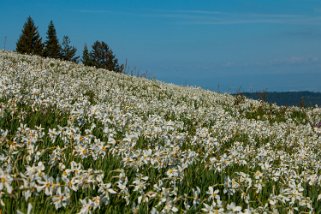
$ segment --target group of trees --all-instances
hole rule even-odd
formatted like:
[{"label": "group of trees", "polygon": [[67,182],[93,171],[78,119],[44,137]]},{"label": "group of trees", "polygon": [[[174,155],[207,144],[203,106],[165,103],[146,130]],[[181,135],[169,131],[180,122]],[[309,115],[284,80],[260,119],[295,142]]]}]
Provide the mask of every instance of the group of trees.
[{"label": "group of trees", "polygon": [[99,68],[103,68],[109,70],[122,73],[124,70],[124,65],[120,65],[118,64],[118,60],[115,56],[112,51],[106,43],[102,41],[97,41],[92,45],[92,49],[90,53],[88,49],[86,44],[83,51],[83,58],[82,60],[84,65],[90,66],[94,66]]},{"label": "group of trees", "polygon": [[[34,23],[31,17],[28,17],[23,27],[22,33],[16,45],[16,51],[20,53],[27,54],[32,54],[47,57],[65,60],[68,61],[79,62],[79,56],[76,56],[77,49],[72,45],[68,36],[63,36],[62,43],[60,44],[56,34],[56,30],[52,21],[49,23],[47,32],[46,41],[43,43],[40,35],[37,28]],[[89,52],[87,45],[84,46],[83,55],[81,60],[84,65],[89,66],[94,66],[98,68],[102,68],[110,70],[117,72],[124,72],[124,65],[119,65],[118,60],[113,53],[109,46],[105,42],[101,41],[96,41],[92,46],[92,50]]]},{"label": "group of trees", "polygon": [[79,58],[76,54],[77,50],[76,48],[70,45],[70,40],[68,36],[64,36],[63,39],[62,45],[60,45],[57,36],[56,31],[52,20],[49,24],[48,28],[46,41],[42,44],[42,39],[31,17],[28,17],[23,27],[22,33],[16,45],[16,51],[20,53],[27,54],[33,54],[41,56],[59,59],[77,62]]}]

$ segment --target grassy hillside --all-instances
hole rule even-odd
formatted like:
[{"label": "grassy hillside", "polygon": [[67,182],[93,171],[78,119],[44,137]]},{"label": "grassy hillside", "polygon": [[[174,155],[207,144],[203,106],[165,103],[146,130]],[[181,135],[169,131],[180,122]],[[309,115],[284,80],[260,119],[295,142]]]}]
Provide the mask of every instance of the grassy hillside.
[{"label": "grassy hillside", "polygon": [[321,108],[306,109],[281,107],[266,104],[239,96],[235,97],[194,88],[180,87],[75,64],[32,56],[24,56],[9,52],[0,52],[0,213],[28,212],[37,213],[176,213],[205,213],[296,212],[321,212],[321,138],[320,134]]}]

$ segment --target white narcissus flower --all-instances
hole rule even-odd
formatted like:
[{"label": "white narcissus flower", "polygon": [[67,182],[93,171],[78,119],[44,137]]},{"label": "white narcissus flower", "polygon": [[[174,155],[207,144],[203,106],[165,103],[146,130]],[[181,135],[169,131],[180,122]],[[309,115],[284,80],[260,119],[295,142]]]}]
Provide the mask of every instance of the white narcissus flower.
[{"label": "white narcissus flower", "polygon": [[117,194],[117,192],[112,188],[112,184],[110,183],[106,183],[108,184],[100,184],[99,187],[98,192],[101,193],[101,199],[106,205],[109,204],[110,198],[110,194]]},{"label": "white narcissus flower", "polygon": [[13,179],[10,174],[6,173],[1,167],[0,170],[0,191],[3,191],[4,189],[5,188],[8,193],[11,194],[12,190],[13,190],[11,184],[13,180]]},{"label": "white narcissus flower", "polygon": [[69,201],[70,196],[68,192],[64,191],[63,192],[61,187],[58,187],[56,192],[52,197],[52,201],[55,206],[56,209],[58,209],[62,207],[66,207]]},{"label": "white narcissus flower", "polygon": [[219,208],[215,202],[214,202],[210,205],[209,205],[205,203],[203,203],[204,207],[201,209],[204,213],[217,214],[221,214],[225,213],[225,212],[224,208],[220,207]]},{"label": "white narcissus flower", "polygon": [[213,200],[220,200],[219,191],[218,189],[214,191],[214,189],[211,185],[208,189],[208,191],[206,192],[209,196],[208,200],[210,201]]},{"label": "white narcissus flower", "polygon": [[42,191],[44,190],[46,195],[49,196],[53,194],[53,191],[55,187],[55,185],[53,177],[48,177],[46,174],[45,176],[44,174],[43,179],[37,181],[38,185],[36,187],[38,192]]},{"label": "white narcissus flower", "polygon": [[77,213],[80,214],[85,214],[92,213],[93,205],[94,203],[89,199],[80,199],[81,205],[82,203],[82,207],[81,210]]},{"label": "white narcissus flower", "polygon": [[242,207],[240,206],[235,206],[237,205],[233,202],[227,205],[227,210],[229,210],[233,212],[238,212],[239,214],[242,210]]},{"label": "white narcissus flower", "polygon": [[28,203],[27,214],[31,214],[31,211],[33,207],[31,203]]},{"label": "white narcissus flower", "polygon": [[213,213],[214,208],[213,207],[212,205],[209,205],[205,203],[203,203],[204,208],[203,206],[202,210],[203,212],[208,213]]},{"label": "white narcissus flower", "polygon": [[179,173],[178,175],[178,170],[174,168],[169,168],[171,169],[168,169],[166,173],[169,178],[176,177],[178,177]]},{"label": "white narcissus flower", "polygon": [[255,179],[261,179],[261,178],[263,175],[263,173],[259,171],[256,171],[255,174]]}]

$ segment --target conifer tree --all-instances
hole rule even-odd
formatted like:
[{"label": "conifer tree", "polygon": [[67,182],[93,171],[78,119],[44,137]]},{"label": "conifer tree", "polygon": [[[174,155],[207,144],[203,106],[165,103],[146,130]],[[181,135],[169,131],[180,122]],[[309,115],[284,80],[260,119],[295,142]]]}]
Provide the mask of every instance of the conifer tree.
[{"label": "conifer tree", "polygon": [[92,50],[90,53],[90,58],[93,66],[95,66],[98,68],[103,68],[112,71],[119,72],[119,73],[123,72],[123,66],[118,64],[118,61],[112,51],[106,43],[102,41],[101,42],[97,41],[92,45]]},{"label": "conifer tree", "polygon": [[38,30],[34,23],[34,22],[30,16],[29,16],[23,27],[22,33],[16,44],[16,51],[20,53],[27,54],[34,54],[39,55],[41,56],[43,52],[43,47],[42,40],[38,32]]},{"label": "conifer tree", "polygon": [[83,50],[82,63],[87,66],[92,66],[91,60],[90,56],[89,51],[86,44],[85,45]]},{"label": "conifer tree", "polygon": [[68,36],[64,36],[62,41],[61,54],[61,59],[68,61],[70,61],[77,62],[79,58],[78,56],[75,56],[77,49],[73,46],[70,45],[70,40]]},{"label": "conifer tree", "polygon": [[44,56],[52,58],[59,58],[61,57],[60,50],[61,49],[59,43],[56,33],[55,27],[54,26],[53,21],[50,21],[49,26],[48,24],[47,39],[45,43],[44,54]]}]

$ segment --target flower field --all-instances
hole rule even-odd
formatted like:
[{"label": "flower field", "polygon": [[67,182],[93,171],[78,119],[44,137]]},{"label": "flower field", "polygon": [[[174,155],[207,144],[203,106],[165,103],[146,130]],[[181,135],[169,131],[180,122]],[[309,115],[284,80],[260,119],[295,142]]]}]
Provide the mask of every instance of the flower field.
[{"label": "flower field", "polygon": [[62,61],[0,51],[0,213],[274,213],[321,213],[321,108],[302,109],[297,107],[282,107],[246,99],[242,96],[232,96],[190,87],[183,87],[125,75]]}]

